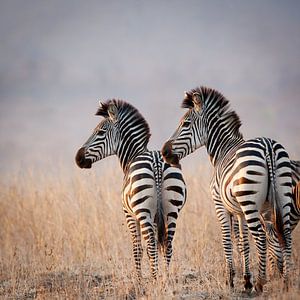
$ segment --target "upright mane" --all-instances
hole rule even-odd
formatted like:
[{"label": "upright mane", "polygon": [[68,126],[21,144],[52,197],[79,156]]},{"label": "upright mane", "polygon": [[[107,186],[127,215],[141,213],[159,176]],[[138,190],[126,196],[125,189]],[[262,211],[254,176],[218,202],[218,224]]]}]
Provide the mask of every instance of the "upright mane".
[{"label": "upright mane", "polygon": [[226,123],[230,124],[233,130],[233,134],[237,134],[242,137],[241,133],[239,133],[239,129],[242,123],[239,117],[235,111],[230,108],[229,101],[221,93],[216,90],[206,87],[202,86],[191,90],[185,93],[185,97],[182,102],[182,108],[194,109],[193,93],[199,95],[202,103],[203,109],[209,109],[213,107],[217,114],[219,119],[226,120]]},{"label": "upright mane", "polygon": [[127,102],[123,100],[117,99],[110,99],[104,102],[101,102],[100,106],[97,111],[95,115],[97,115],[102,116],[106,118],[109,117],[108,109],[110,105],[114,105],[117,107],[119,122],[121,122],[126,119],[130,118],[132,122],[134,119],[136,126],[137,124],[141,125],[144,129],[145,136],[147,136],[147,144],[149,141],[149,139],[151,135],[149,126],[147,122],[139,111],[133,106]]}]

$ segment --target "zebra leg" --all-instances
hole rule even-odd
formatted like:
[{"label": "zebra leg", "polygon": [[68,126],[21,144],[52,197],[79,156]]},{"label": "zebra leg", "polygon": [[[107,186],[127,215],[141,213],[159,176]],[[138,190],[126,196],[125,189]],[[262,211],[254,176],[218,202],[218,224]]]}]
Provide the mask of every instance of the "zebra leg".
[{"label": "zebra leg", "polygon": [[154,226],[154,222],[150,223],[148,218],[144,218],[146,219],[140,220],[140,225],[142,229],[142,234],[144,239],[145,239],[147,246],[147,254],[150,261],[150,265],[152,276],[155,280],[157,278],[158,264],[158,250],[156,236],[155,237],[156,230]]},{"label": "zebra leg", "polygon": [[229,284],[232,289],[234,286],[234,280],[235,272],[233,264],[233,253],[231,235],[231,216],[226,210],[223,206],[222,203],[215,201],[216,211],[217,216],[221,226],[222,236],[222,242],[225,255],[226,265],[228,280],[226,280],[226,284]]},{"label": "zebra leg", "polygon": [[292,248],[291,245],[292,240],[291,236],[291,232],[289,228],[284,228],[284,237],[285,241],[284,246],[282,250],[283,256],[283,271],[284,287],[287,291],[288,290],[289,282],[289,271],[291,255]]},{"label": "zebra leg", "polygon": [[133,254],[135,262],[136,272],[138,280],[140,280],[142,276],[141,275],[141,262],[143,251],[142,247],[141,240],[140,226],[137,220],[127,212],[125,210],[125,214],[128,228],[130,232],[132,237],[133,249]]},{"label": "zebra leg", "polygon": [[167,272],[169,271],[169,267],[173,252],[173,249],[172,244],[175,233],[176,227],[176,222],[178,215],[176,212],[172,212],[167,215],[167,227],[165,240],[164,249],[164,255],[166,268]]},{"label": "zebra leg", "polygon": [[277,268],[281,276],[283,273],[283,263],[282,252],[273,224],[269,222],[265,222],[265,228],[267,240],[268,248],[268,259],[269,259],[271,275],[275,275],[276,270]]},{"label": "zebra leg", "polygon": [[249,292],[253,289],[253,285],[251,281],[251,273],[249,267],[249,246],[248,233],[248,229],[247,225],[243,216],[239,215],[238,214],[239,234],[239,249],[242,257],[243,265],[243,269],[244,285],[245,291]]},{"label": "zebra leg", "polygon": [[259,273],[256,281],[255,288],[257,292],[261,292],[263,291],[263,287],[266,282],[266,235],[261,222],[260,219],[258,211],[254,209],[249,214],[249,208],[246,214],[244,210],[244,213],[248,227],[251,233],[254,240],[258,256],[259,264]]},{"label": "zebra leg", "polygon": [[238,220],[233,217],[232,222],[233,220],[233,228],[234,238],[237,245],[238,251],[241,255],[242,250],[240,242],[240,237],[239,224]]}]

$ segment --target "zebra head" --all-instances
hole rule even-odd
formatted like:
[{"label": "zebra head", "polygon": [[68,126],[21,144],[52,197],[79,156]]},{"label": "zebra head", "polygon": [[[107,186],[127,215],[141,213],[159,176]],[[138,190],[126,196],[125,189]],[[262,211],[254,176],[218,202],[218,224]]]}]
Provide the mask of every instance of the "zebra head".
[{"label": "zebra head", "polygon": [[103,103],[99,102],[99,107],[96,115],[104,116],[104,120],[101,121],[94,130],[93,134],[89,137],[87,141],[78,151],[75,158],[77,165],[81,168],[91,168],[92,164],[97,161],[116,153],[119,138],[118,121],[118,110],[115,102],[112,101],[108,103]]},{"label": "zebra head", "polygon": [[217,159],[222,156],[222,151],[226,151],[229,146],[242,140],[242,135],[239,130],[241,123],[237,114],[229,108],[229,101],[220,93],[213,89],[205,87],[200,87],[185,93],[185,97],[181,107],[189,109],[182,119],[178,127],[172,137],[163,145],[162,154],[167,162],[174,164],[200,147],[205,145],[213,165]]},{"label": "zebra head", "polygon": [[205,105],[203,97],[200,90],[193,90],[190,92],[185,92],[185,97],[182,104],[182,108],[187,108],[189,109],[183,117],[180,122],[178,127],[174,133],[168,141],[164,145],[162,149],[162,153],[165,160],[169,163],[175,165],[179,163],[179,160],[183,158],[193,152],[200,147],[206,144],[207,139],[207,135],[206,126]]}]

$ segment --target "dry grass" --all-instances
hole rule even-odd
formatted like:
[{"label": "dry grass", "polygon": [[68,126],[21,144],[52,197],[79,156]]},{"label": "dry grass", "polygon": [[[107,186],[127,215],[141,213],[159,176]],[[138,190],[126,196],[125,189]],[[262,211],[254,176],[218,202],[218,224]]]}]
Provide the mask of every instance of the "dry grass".
[{"label": "dry grass", "polygon": [[[0,215],[1,224],[0,229],[0,297],[17,299],[30,298],[47,299],[51,298],[66,299],[124,299],[240,299],[244,297],[242,293],[241,270],[237,254],[235,253],[237,269],[236,290],[230,292],[225,284],[224,258],[220,238],[220,232],[208,191],[209,173],[206,168],[185,172],[188,189],[188,201],[179,217],[174,246],[174,256],[172,261],[170,278],[167,283],[161,264],[160,279],[154,284],[151,279],[146,254],[143,260],[143,282],[139,287],[134,280],[134,270],[131,252],[131,240],[124,221],[120,196],[122,177],[119,167],[110,168],[99,165],[90,171],[74,170],[67,172],[60,170],[51,174],[33,171],[11,177],[1,184]],[[280,280],[276,279],[268,283],[262,296],[266,298],[296,299],[300,292],[300,243],[299,226],[294,233],[293,266],[291,274],[292,286],[287,294],[281,294]],[[253,272],[257,271],[256,258],[253,254]],[[99,170],[110,174],[98,174]]]}]

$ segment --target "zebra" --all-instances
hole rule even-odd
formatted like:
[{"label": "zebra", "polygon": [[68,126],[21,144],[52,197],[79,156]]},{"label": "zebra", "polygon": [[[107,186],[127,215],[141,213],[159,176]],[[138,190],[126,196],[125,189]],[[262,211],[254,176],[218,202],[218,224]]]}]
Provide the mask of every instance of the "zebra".
[{"label": "zebra", "polygon": [[[270,263],[270,269],[272,274],[274,274],[276,267],[281,275],[283,272],[283,259],[279,241],[274,227],[272,223],[268,221],[264,221],[263,225],[266,232],[266,236],[268,245],[268,259]],[[290,216],[290,224],[291,232],[295,229],[300,219],[300,161],[291,160],[292,180],[292,198]],[[241,245],[239,241],[240,237],[239,232],[239,225],[238,221],[235,217],[233,220],[233,232],[235,240],[238,242],[238,249],[241,253],[240,249]]]},{"label": "zebra", "polygon": [[289,157],[282,145],[268,138],[258,138],[245,141],[242,134],[239,130],[241,123],[239,116],[229,106],[229,101],[220,93],[212,88],[200,87],[186,93],[181,107],[189,109],[182,118],[178,127],[172,136],[163,146],[162,153],[166,162],[177,165],[180,160],[200,147],[205,145],[212,164],[214,168],[214,173],[210,186],[212,196],[215,206],[216,214],[221,226],[222,234],[222,242],[225,255],[227,272],[227,282],[233,289],[235,270],[233,264],[231,229],[231,216],[235,215],[239,222],[240,239],[243,264],[244,287],[249,293],[253,288],[249,266],[249,247],[247,229],[249,229],[254,239],[259,261],[259,270],[254,288],[259,293],[263,291],[263,287],[266,282],[266,237],[260,215],[264,211],[271,207],[272,211],[271,216],[282,247],[284,262],[284,277],[285,287],[288,288],[288,275],[291,252],[290,214],[290,207],[292,190],[291,185],[291,169]]},{"label": "zebra", "polygon": [[148,123],[136,108],[123,100],[111,99],[100,103],[96,115],[104,117],[87,141],[78,151],[76,155],[76,163],[81,168],[89,168],[97,161],[114,154],[118,156],[121,167],[124,173],[122,195],[122,203],[128,229],[131,233],[136,272],[139,281],[141,277],[141,266],[142,252],[141,235],[145,240],[153,278],[157,278],[158,266],[158,249],[162,250],[167,271],[172,257],[172,243],[175,232],[178,215],[186,200],[186,187],[180,166],[172,166],[164,162],[160,151],[148,151],[147,146],[150,136],[150,131]]}]

